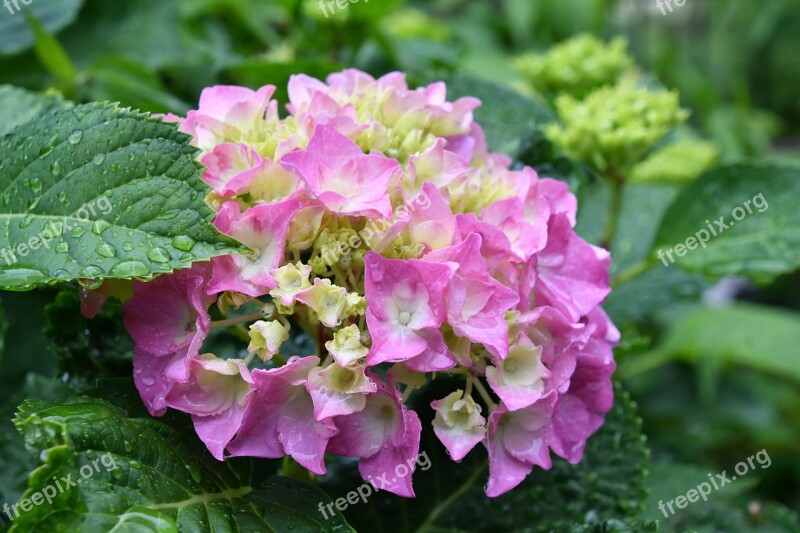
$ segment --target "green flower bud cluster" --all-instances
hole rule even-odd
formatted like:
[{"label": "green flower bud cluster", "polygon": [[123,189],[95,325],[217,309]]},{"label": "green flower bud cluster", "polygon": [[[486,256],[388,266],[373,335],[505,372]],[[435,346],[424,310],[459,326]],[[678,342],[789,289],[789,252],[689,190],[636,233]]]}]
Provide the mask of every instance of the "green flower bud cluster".
[{"label": "green flower bud cluster", "polygon": [[444,43],[451,37],[452,31],[440,21],[417,9],[409,8],[391,13],[381,21],[381,30],[388,35],[397,39],[408,40],[421,39]]},{"label": "green flower bud cluster", "polygon": [[719,149],[714,143],[693,139],[682,139],[657,150],[645,160],[632,169],[630,176],[630,182],[651,182],[685,184],[693,181],[716,164],[719,158]]},{"label": "green flower bud cluster", "polygon": [[580,35],[552,48],[543,55],[529,54],[518,59],[516,63],[517,68],[533,87],[545,95],[552,96],[565,92],[581,99],[593,90],[604,86],[616,84],[619,79],[633,67],[633,61],[627,51],[627,41],[623,38],[617,38],[607,44],[591,35]]},{"label": "green flower bud cluster", "polygon": [[545,126],[545,132],[550,140],[560,147],[571,157],[586,162],[604,175],[623,176],[649,152],[655,144],[665,137],[669,132],[688,118],[689,112],[679,107],[679,100],[677,92],[655,91],[630,85],[599,88],[582,101],[566,94],[556,99],[556,107],[562,123]]}]

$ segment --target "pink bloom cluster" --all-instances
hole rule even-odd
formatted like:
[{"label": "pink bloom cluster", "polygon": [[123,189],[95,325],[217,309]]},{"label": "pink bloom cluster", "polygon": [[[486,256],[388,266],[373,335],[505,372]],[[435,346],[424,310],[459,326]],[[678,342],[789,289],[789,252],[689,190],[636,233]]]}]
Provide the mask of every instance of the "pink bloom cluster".
[{"label": "pink bloom cluster", "polygon": [[[551,452],[573,463],[580,461],[587,438],[600,427],[612,403],[613,348],[620,335],[599,306],[609,292],[609,253],[585,242],[574,232],[577,202],[563,182],[539,178],[533,169],[511,170],[507,156],[489,152],[480,126],[473,121],[474,97],[448,102],[443,82],[412,90],[398,72],[377,79],[351,69],[320,81],[300,74],[289,81],[288,116],[281,118],[271,85],[258,90],[220,85],[203,91],[198,110],[179,120],[199,148],[218,229],[252,248],[252,254],[223,257],[134,286],[134,297],[125,303],[125,324],[135,341],[135,384],[152,415],[162,415],[168,407],[191,414],[198,434],[215,457],[291,457],[312,473],[325,474],[325,453],[357,458],[364,478],[377,477],[418,456],[421,427],[419,416],[404,405],[413,391],[439,375],[456,376],[464,386],[432,404],[434,432],[456,462],[480,443],[488,450],[490,471],[487,495],[497,496],[517,486],[535,467],[551,468]],[[243,338],[240,354],[225,358],[203,351],[204,340],[219,327]],[[317,355],[299,356],[280,346],[302,328],[318,343]],[[410,475],[379,487],[405,497],[414,496]]]}]

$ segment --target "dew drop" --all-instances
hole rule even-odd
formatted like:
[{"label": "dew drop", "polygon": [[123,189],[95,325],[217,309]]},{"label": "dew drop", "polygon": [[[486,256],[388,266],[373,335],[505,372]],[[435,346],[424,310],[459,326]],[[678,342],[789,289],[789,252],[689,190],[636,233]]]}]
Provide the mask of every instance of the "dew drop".
[{"label": "dew drop", "polygon": [[158,263],[165,263],[171,260],[169,253],[164,249],[159,247],[155,247],[150,249],[147,253],[147,257],[151,260]]},{"label": "dew drop", "polygon": [[150,273],[150,268],[143,262],[136,260],[127,260],[116,264],[112,268],[110,272],[112,275],[126,278],[144,276]]},{"label": "dew drop", "polygon": [[167,220],[175,218],[180,212],[180,210],[178,209],[173,209],[171,210],[165,211],[164,213],[160,214],[156,217],[156,220]]},{"label": "dew drop", "polygon": [[23,229],[27,227],[31,224],[33,220],[33,216],[29,215],[28,215],[21,220],[19,224],[19,229]]},{"label": "dew drop", "polygon": [[92,232],[98,235],[102,234],[105,230],[112,226],[111,224],[105,220],[99,219],[94,222],[92,226]]},{"label": "dew drop", "polygon": [[191,251],[194,246],[196,241],[190,237],[185,235],[179,235],[173,238],[172,243],[174,247],[182,251],[187,252]]},{"label": "dew drop", "polygon": [[[58,140],[58,135],[53,135],[48,141],[42,148],[38,156],[43,157],[52,152],[56,145]],[[18,149],[22,147],[21,145],[18,145]],[[21,144],[24,145],[24,142]]]},{"label": "dew drop", "polygon": [[80,226],[77,226],[71,230],[71,236],[75,238],[79,238],[85,234],[86,229]]},{"label": "dew drop", "polygon": [[117,252],[114,246],[108,243],[103,242],[98,245],[95,250],[100,255],[108,258],[115,257]]},{"label": "dew drop", "polygon": [[80,140],[81,142],[83,136],[83,132],[80,130],[75,130],[69,135],[68,140],[69,142],[74,145],[80,143]]},{"label": "dew drop", "polygon": [[54,279],[64,281],[72,279],[72,275],[66,270],[62,269],[59,269],[52,272],[51,275]]},{"label": "dew drop", "polygon": [[102,164],[105,160],[106,156],[104,153],[98,153],[94,156],[93,160],[93,163],[98,166]]},{"label": "dew drop", "polygon": [[191,476],[196,483],[200,483],[202,479],[201,473],[199,468],[194,465],[186,464],[185,466]]},{"label": "dew drop", "polygon": [[80,277],[89,279],[93,283],[85,288],[95,289],[95,283],[98,288],[101,283],[102,285],[102,280],[95,281],[92,279],[104,274],[106,274],[104,270],[98,266],[94,265],[90,265],[80,270]]},{"label": "dew drop", "polygon": [[69,251],[69,245],[67,242],[63,241],[56,245],[55,249],[57,253],[68,253]]}]

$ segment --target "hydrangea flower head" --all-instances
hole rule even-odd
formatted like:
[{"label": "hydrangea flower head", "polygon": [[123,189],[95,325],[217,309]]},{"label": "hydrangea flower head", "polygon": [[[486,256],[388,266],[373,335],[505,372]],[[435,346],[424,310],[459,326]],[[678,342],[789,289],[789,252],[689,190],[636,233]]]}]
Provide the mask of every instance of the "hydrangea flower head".
[{"label": "hydrangea flower head", "polygon": [[633,67],[633,58],[628,54],[626,39],[619,37],[606,44],[591,34],[582,34],[553,47],[545,54],[529,54],[519,58],[516,64],[517,68],[533,85],[538,90],[548,95],[563,93],[572,94],[580,98],[597,88],[612,84]]},{"label": "hydrangea flower head", "polygon": [[[432,430],[456,462],[470,453],[488,453],[490,472],[487,494],[494,497],[520,484],[533,468],[550,468],[552,453],[572,462],[580,460],[587,439],[599,428],[612,402],[613,347],[620,336],[599,306],[609,292],[609,253],[585,242],[574,232],[577,202],[564,183],[540,177],[529,167],[512,170],[510,158],[490,152],[472,112],[480,103],[472,97],[449,101],[443,82],[411,90],[400,72],[377,78],[348,69],[322,81],[303,75],[291,77],[286,118],[279,116],[273,88],[214,87],[203,92],[199,109],[190,113],[180,126],[200,149],[217,229],[243,242],[251,252],[224,257],[144,283],[134,282],[134,296],[125,305],[125,323],[136,343],[135,378],[141,396],[154,416],[172,408],[191,414],[199,436],[218,460],[239,456],[270,458],[289,456],[314,474],[324,474],[326,453],[356,458],[365,480],[384,480],[376,487],[406,497],[414,496],[412,468],[420,448],[421,418],[405,404],[412,391],[443,375],[461,381],[450,393],[432,403]],[[208,353],[206,340],[230,328],[243,341],[240,351],[227,355]],[[315,343],[315,355],[299,355],[296,338],[301,330]],[[384,475],[406,464],[408,476]]]},{"label": "hydrangea flower head", "polygon": [[563,124],[550,124],[544,129],[551,140],[573,158],[585,161],[602,173],[608,175],[624,175],[652,149],[655,144],[688,118],[689,112],[679,107],[679,98],[677,92],[655,91],[622,82],[616,86],[603,87],[591,93],[582,102],[565,93],[556,100],[557,110]]}]

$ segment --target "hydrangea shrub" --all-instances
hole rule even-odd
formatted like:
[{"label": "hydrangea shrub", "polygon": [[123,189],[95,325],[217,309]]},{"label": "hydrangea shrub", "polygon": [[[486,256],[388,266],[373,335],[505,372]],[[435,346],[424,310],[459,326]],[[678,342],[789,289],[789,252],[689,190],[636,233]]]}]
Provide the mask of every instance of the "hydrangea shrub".
[{"label": "hydrangea shrub", "polygon": [[[178,120],[200,150],[217,229],[251,248],[248,254],[219,257],[146,283],[134,282],[134,296],[125,303],[125,325],[135,341],[134,377],[141,396],[153,416],[172,408],[191,414],[198,435],[217,459],[240,456],[275,458],[289,456],[314,474],[325,474],[325,453],[357,458],[362,476],[367,480],[417,457],[421,428],[419,416],[403,404],[415,388],[441,374],[461,376],[462,387],[432,403],[434,432],[456,462],[482,443],[491,466],[486,494],[495,497],[517,486],[535,467],[551,468],[551,452],[574,463],[580,461],[586,441],[601,425],[612,404],[613,347],[620,335],[599,306],[608,293],[609,252],[584,242],[574,231],[577,202],[564,183],[541,177],[530,167],[512,170],[508,156],[490,152],[472,112],[481,102],[469,96],[448,102],[444,82],[410,90],[402,74],[394,73],[376,79],[354,69],[329,75],[326,83],[300,74],[289,81],[288,115],[281,118],[272,85],[256,90],[222,85],[204,90],[197,110]],[[221,327],[247,332],[238,358],[221,358],[202,349],[211,329]],[[280,348],[300,327],[317,342],[317,354],[303,357]],[[381,488],[406,497],[414,496],[410,475]],[[208,310],[214,305],[221,318],[212,321]]]}]

